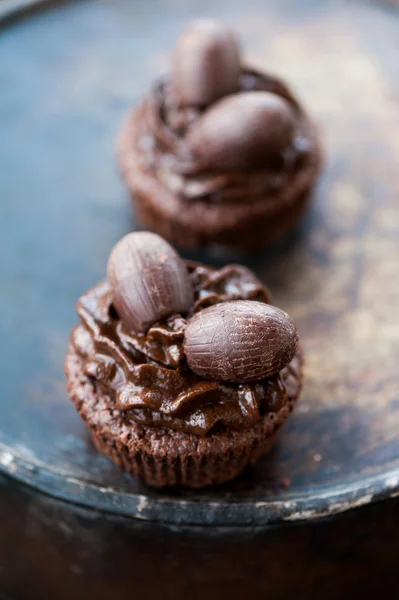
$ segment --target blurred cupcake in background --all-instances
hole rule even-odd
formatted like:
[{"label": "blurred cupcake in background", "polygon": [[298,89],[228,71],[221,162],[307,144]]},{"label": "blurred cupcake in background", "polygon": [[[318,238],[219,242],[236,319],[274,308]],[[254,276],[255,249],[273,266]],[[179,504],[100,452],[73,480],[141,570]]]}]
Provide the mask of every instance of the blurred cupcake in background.
[{"label": "blurred cupcake in background", "polygon": [[118,142],[118,156],[122,174],[130,193],[141,225],[158,233],[176,245],[188,249],[220,247],[242,250],[252,250],[273,241],[291,228],[307,206],[321,167],[321,154],[316,128],[286,84],[281,80],[243,65],[240,49],[234,33],[219,23],[211,21],[197,21],[178,39],[172,55],[170,75],[157,81],[143,103],[134,109],[123,126]]}]

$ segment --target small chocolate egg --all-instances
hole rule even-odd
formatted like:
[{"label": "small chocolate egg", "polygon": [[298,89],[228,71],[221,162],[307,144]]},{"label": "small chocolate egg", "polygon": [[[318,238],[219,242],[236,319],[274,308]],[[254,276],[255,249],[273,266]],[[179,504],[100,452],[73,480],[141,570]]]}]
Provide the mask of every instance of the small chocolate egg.
[{"label": "small chocolate egg", "polygon": [[128,329],[138,332],[146,332],[156,322],[165,317],[178,313],[187,313],[193,302],[193,291],[185,263],[170,245],[158,235],[147,232],[135,232],[125,236],[114,247],[110,255],[107,272],[113,295],[113,304],[119,316]]},{"label": "small chocolate egg", "polygon": [[177,98],[182,105],[206,106],[224,96],[233,93],[238,89],[240,72],[240,58],[238,44],[233,33],[227,28],[217,22],[210,20],[201,20],[193,24],[177,41],[172,58],[172,69],[171,73],[173,86]]}]

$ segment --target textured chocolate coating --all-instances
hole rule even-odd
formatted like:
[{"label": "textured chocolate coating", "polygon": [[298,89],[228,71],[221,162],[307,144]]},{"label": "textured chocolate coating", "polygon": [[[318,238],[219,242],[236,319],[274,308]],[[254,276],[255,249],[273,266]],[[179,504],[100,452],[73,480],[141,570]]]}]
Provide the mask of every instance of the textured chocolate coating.
[{"label": "textured chocolate coating", "polygon": [[[258,202],[260,194],[264,195],[282,187],[310,157],[314,140],[309,139],[309,122],[293,96],[282,82],[245,69],[241,71],[238,92],[223,98],[203,110],[199,107],[184,107],[177,102],[173,89],[173,82],[161,81],[153,89],[141,119],[143,126],[140,136],[141,160],[154,166],[156,176],[168,187],[189,199],[215,202]],[[146,120],[154,143],[144,136]],[[208,143],[215,165],[206,155]],[[227,150],[230,143],[234,144],[236,156]],[[181,190],[177,188],[178,181],[185,182],[187,186]],[[243,152],[239,144],[239,136],[243,137]],[[259,151],[263,147],[260,159],[255,149]],[[251,156],[256,162],[250,167]],[[234,168],[226,165],[234,162]],[[242,187],[243,193],[236,195]],[[225,189],[225,194],[219,195]]]},{"label": "textured chocolate coating", "polygon": [[172,57],[171,72],[174,90],[177,100],[181,105],[196,106],[205,106],[223,96],[237,91],[239,83],[240,67],[239,49],[234,34],[221,24],[211,20],[202,20],[194,23],[177,41]]},{"label": "textured chocolate coating", "polygon": [[205,436],[199,436],[192,433],[176,431],[168,427],[148,427],[129,418],[128,413],[115,409],[115,397],[97,385],[96,381],[85,373],[84,367],[85,361],[71,343],[65,364],[69,393],[81,417],[87,424],[96,448],[115,463],[118,467],[143,479],[147,484],[158,487],[180,485],[196,488],[224,483],[234,478],[248,465],[253,463],[270,450],[282,426],[294,407],[302,387],[302,358],[299,352],[290,365],[280,373],[288,395],[288,400],[279,409],[263,413],[257,423],[245,430],[221,429],[211,431]]},{"label": "textured chocolate coating", "polygon": [[295,135],[288,151],[252,171],[218,171],[203,168],[191,149],[186,138],[189,130],[202,115],[200,108],[180,106],[176,101],[171,81],[163,80],[157,83],[143,104],[132,113],[123,128],[119,139],[118,152],[122,172],[129,189],[141,223],[181,247],[220,246],[251,249],[264,245],[281,235],[295,223],[307,205],[313,185],[319,173],[321,162],[321,156],[316,130],[287,86],[279,79],[242,67],[238,95],[249,91],[270,92],[287,101],[296,116]]},{"label": "textured chocolate coating", "polygon": [[140,332],[146,332],[151,325],[163,318],[178,313],[187,313],[193,301],[193,291],[184,262],[167,242],[157,235],[149,232],[136,232],[127,235],[116,244],[111,253],[108,263],[108,276],[112,289],[113,303],[120,317],[128,329]]},{"label": "textured chocolate coating", "polygon": [[290,363],[298,349],[298,333],[292,320],[286,313],[275,307],[258,302],[241,300],[223,303],[208,308],[196,314],[189,322],[185,331],[184,342],[184,349],[189,367],[193,372],[207,379],[239,383],[254,382],[276,374]]},{"label": "textured chocolate coating", "polygon": [[218,171],[254,171],[263,167],[279,157],[284,162],[284,152],[289,152],[295,135],[297,115],[287,100],[271,92],[250,91],[231,95],[214,104],[195,121],[187,134],[187,141],[189,146],[202,168]]},{"label": "textured chocolate coating", "polygon": [[[187,367],[183,346],[184,332],[188,322],[180,315],[175,315],[154,325],[146,334],[134,333],[126,329],[113,310],[111,292],[108,283],[104,282],[86,293],[77,304],[82,323],[73,331],[72,342],[75,350],[84,362],[84,371],[104,392],[115,397],[115,408],[123,412],[127,419],[149,426],[164,426],[170,429],[198,435],[206,435],[217,426],[238,431],[244,430],[258,422],[262,414],[279,410],[287,401],[288,393],[280,372],[257,383],[239,385],[229,384],[219,381],[207,381],[195,374]],[[188,262],[187,267],[194,291],[194,303],[191,311],[197,312],[208,306],[229,300],[253,300],[267,304],[270,300],[268,292],[251,271],[243,267],[231,265],[219,270]]]}]

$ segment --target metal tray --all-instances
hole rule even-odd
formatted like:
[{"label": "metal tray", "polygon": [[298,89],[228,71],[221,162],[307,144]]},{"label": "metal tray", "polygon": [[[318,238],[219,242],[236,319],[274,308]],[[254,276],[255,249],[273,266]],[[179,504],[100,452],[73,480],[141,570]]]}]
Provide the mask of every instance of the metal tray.
[{"label": "metal tray", "polygon": [[[204,3],[199,0],[182,3],[140,0],[88,1],[61,3],[29,18],[16,19],[20,11],[42,2],[2,2],[0,12],[4,26],[0,31],[0,247],[1,251],[0,324],[0,466],[2,472],[56,498],[119,515],[164,523],[203,525],[256,525],[311,520],[396,496],[399,492],[399,319],[397,307],[399,291],[399,176],[397,47],[399,16],[392,10],[369,4],[305,0],[298,5],[293,0],[243,3],[239,0]],[[278,305],[290,312],[298,323],[307,356],[306,383],[301,401],[270,455],[230,485],[198,492],[183,490],[156,492],[120,472],[94,450],[66,392],[62,366],[69,333],[76,320],[74,305],[81,292],[104,276],[108,252],[117,239],[135,226],[114,159],[114,136],[128,108],[142,97],[154,77],[167,68],[169,50],[186,21],[200,15],[222,17],[241,33],[248,56],[258,65],[286,76],[322,126],[328,164],[314,204],[305,221],[284,244],[245,261],[270,285]]]}]

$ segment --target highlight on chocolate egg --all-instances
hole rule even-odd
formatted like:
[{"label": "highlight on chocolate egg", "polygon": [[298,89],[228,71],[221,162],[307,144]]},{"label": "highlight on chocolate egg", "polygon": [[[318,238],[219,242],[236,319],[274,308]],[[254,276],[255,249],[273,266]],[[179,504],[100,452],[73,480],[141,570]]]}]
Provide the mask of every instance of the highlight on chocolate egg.
[{"label": "highlight on chocolate egg", "polygon": [[185,260],[160,236],[149,232],[135,232],[123,237],[111,251],[108,263],[108,277],[82,295],[77,306],[80,321],[73,330],[65,364],[69,394],[90,432],[96,448],[124,470],[157,487],[180,485],[199,487],[219,484],[234,478],[248,465],[253,463],[268,452],[300,395],[303,378],[303,359],[294,322],[285,312],[271,305],[272,299],[268,290],[255,274],[246,267],[234,263],[220,268]]},{"label": "highlight on chocolate egg", "polygon": [[178,247],[186,248],[233,249],[251,251],[268,244],[289,232],[298,222],[309,204],[322,165],[322,153],[318,130],[305,108],[285,81],[269,72],[269,68],[274,72],[272,60],[262,56],[265,68],[260,70],[248,65],[240,35],[227,25],[211,20],[200,20],[191,24],[180,35],[171,51],[169,72],[157,79],[139,105],[132,108],[118,135],[118,158],[121,174],[130,194],[133,208],[143,226],[161,235]]}]

